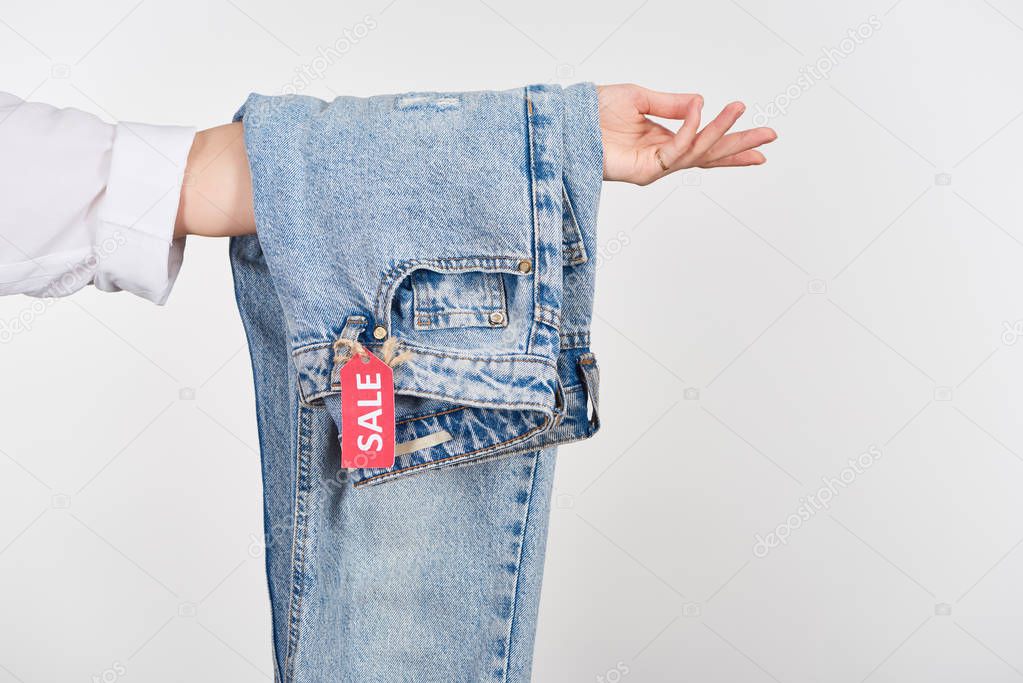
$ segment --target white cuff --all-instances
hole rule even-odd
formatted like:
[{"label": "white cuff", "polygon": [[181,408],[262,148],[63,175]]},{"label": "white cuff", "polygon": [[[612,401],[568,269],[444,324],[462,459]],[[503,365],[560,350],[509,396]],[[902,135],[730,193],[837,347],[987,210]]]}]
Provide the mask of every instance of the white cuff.
[{"label": "white cuff", "polygon": [[97,263],[93,285],[104,291],[128,291],[161,305],[166,301],[180,268],[183,256],[184,238],[174,240],[173,234],[187,158],[195,133],[194,127],[158,126],[134,123],[117,123],[111,155],[109,179],[99,210],[100,222],[94,246]]}]

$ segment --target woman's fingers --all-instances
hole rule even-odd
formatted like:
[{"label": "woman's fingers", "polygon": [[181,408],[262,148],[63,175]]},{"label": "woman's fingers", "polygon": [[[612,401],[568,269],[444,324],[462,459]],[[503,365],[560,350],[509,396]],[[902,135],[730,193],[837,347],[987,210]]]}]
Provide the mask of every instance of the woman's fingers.
[{"label": "woman's fingers", "polygon": [[[731,129],[745,112],[745,105],[739,101],[730,103],[701,131],[703,97],[695,93],[673,93],[651,90],[632,84],[597,86],[601,129],[605,152],[604,177],[608,180],[624,180],[640,185],[646,185],[683,168],[730,166],[749,166],[763,163],[767,160],[756,148],[777,138],[776,132],[769,128],[760,128],[732,133]],[[676,131],[658,122],[658,118],[683,122]]]},{"label": "woman's fingers", "polygon": [[745,105],[740,102],[733,102],[725,107],[717,117],[697,134],[691,148],[685,155],[687,161],[698,163],[704,160],[704,156],[728,131],[745,111]]},{"label": "woman's fingers", "polygon": [[747,150],[714,161],[700,164],[701,168],[732,167],[759,165],[766,162],[766,157],[759,150]]},{"label": "woman's fingers", "polygon": [[699,95],[687,93],[669,93],[650,90],[636,86],[638,88],[636,105],[640,114],[678,120],[685,118],[687,110],[694,98],[700,97]]},{"label": "woman's fingers", "polygon": [[720,160],[774,141],[778,136],[772,128],[762,127],[728,134],[724,136],[708,150],[700,161],[704,163]]},{"label": "woman's fingers", "polygon": [[703,100],[698,94],[691,99],[684,114],[684,124],[674,135],[670,142],[654,150],[656,160],[661,170],[665,173],[676,170],[677,164],[689,151],[699,129]]},{"label": "woman's fingers", "polygon": [[[726,106],[707,126],[700,130],[703,99],[699,94],[661,92],[635,86],[610,86],[632,94],[636,112],[641,116],[652,116],[683,121],[683,125],[670,138],[653,149],[653,169],[644,174],[649,182],[679,169],[698,166],[708,168],[723,166],[746,166],[764,163],[767,159],[754,148],[773,141],[778,136],[772,129],[764,127],[733,133],[728,133],[745,111],[745,104],[734,102]],[[648,120],[647,125],[657,125]]]}]

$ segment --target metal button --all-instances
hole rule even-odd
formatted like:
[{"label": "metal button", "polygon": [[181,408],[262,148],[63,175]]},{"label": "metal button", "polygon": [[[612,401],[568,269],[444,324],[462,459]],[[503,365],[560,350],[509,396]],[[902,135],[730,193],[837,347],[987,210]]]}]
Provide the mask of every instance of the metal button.
[{"label": "metal button", "polygon": [[381,325],[376,325],[373,330],[373,337],[378,340],[384,340],[388,335],[387,329]]},{"label": "metal button", "polygon": [[519,261],[518,265],[518,269],[521,273],[526,274],[530,273],[532,269],[532,262],[528,259],[524,259]]},{"label": "metal button", "polygon": [[503,324],[505,320],[505,314],[499,311],[495,311],[490,313],[488,317],[489,321],[493,325],[499,325]]}]

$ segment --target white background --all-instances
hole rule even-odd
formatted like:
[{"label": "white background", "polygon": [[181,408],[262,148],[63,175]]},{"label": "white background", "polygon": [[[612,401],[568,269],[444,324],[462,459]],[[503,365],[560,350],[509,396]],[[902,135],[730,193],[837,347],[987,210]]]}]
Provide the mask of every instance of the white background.
[{"label": "white background", "polygon": [[[1020,153],[1023,142],[1023,7],[1011,0],[816,2],[624,0],[620,3],[455,1],[442,3],[233,0],[114,0],[106,2],[3,0],[0,4],[0,88],[28,98],[82,108],[109,119],[208,126],[226,122],[251,89],[274,95],[324,48],[370,17],[376,26],[302,91],[323,97],[432,89],[506,88],[531,82],[625,81],[706,95],[708,116],[735,98],[756,106],[787,99],[786,113],[771,119],[780,134],[761,169],[680,173],[647,188],[605,187],[594,345],[603,366],[603,431],[592,441],[562,449],[535,661],[536,681],[1018,681],[1023,679],[1023,242]],[[260,681],[271,677],[269,619],[261,555],[261,493],[250,370],[231,288],[225,242],[195,239],[168,307],[90,290],[40,309],[23,297],[0,300],[0,322],[29,314],[32,327],[0,348],[0,681]],[[811,495],[872,445],[882,454],[806,521],[789,519]],[[881,26],[831,63],[830,79],[796,79],[873,15]],[[758,558],[754,539],[783,525],[791,531],[786,543]]]}]

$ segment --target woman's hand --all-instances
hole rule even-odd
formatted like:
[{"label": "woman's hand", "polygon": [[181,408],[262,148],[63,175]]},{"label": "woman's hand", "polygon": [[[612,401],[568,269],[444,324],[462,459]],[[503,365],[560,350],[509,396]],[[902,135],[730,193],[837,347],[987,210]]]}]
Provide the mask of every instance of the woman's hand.
[{"label": "woman's hand", "polygon": [[[704,168],[759,165],[767,160],[757,148],[774,140],[778,137],[773,129],[764,127],[732,133],[727,133],[746,109],[742,102],[732,102],[708,125],[699,130],[703,98],[697,94],[676,94],[653,91],[636,85],[622,84],[597,87],[604,152],[604,179],[646,185],[677,170],[695,167]],[[647,115],[685,121],[680,130],[674,132],[648,119]]]}]

